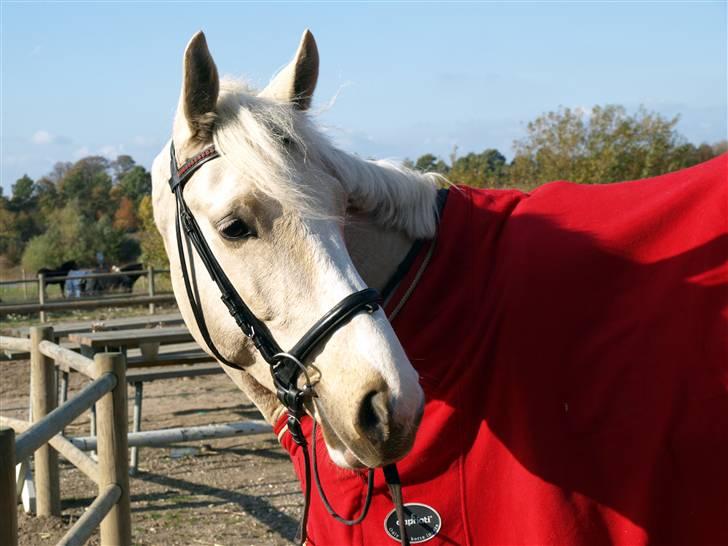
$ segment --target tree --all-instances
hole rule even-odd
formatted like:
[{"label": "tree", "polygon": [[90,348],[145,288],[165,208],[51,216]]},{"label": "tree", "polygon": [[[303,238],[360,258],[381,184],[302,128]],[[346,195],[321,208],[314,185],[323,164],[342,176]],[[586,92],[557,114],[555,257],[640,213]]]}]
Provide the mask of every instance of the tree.
[{"label": "tree", "polygon": [[47,176],[47,177],[52,183],[57,184],[64,178],[73,165],[73,163],[69,162],[55,162],[53,169]]},{"label": "tree", "polygon": [[42,267],[55,266],[65,261],[74,260],[80,264],[95,265],[97,252],[102,252],[108,262],[133,259],[135,250],[138,256],[139,246],[128,238],[123,231],[115,228],[109,216],[105,215],[96,221],[83,214],[83,208],[77,200],[72,200],[61,209],[52,213],[46,231],[30,240],[22,256],[22,263],[26,269],[36,270]]},{"label": "tree", "polygon": [[80,160],[72,166],[58,183],[59,192],[65,202],[76,200],[80,206],[80,212],[89,219],[97,219],[116,208],[116,203],[111,199],[110,192],[112,185],[111,178],[107,172],[110,163],[105,158],[98,156],[92,156]]},{"label": "tree", "polygon": [[47,232],[29,241],[24,250],[22,256],[22,264],[25,269],[31,271],[36,271],[44,267],[54,267],[59,265],[65,261],[66,252],[56,234]]},{"label": "tree", "polygon": [[41,177],[36,183],[37,207],[41,217],[46,219],[51,213],[51,212],[63,206],[63,202],[55,184],[50,177]]},{"label": "tree", "polygon": [[114,228],[128,232],[136,230],[138,223],[134,207],[134,204],[130,198],[126,196],[123,196],[120,201],[119,206],[114,215],[114,220],[113,224]]},{"label": "tree", "polygon": [[685,139],[675,131],[678,117],[668,119],[641,107],[631,116],[622,105],[594,106],[588,114],[584,110],[564,108],[541,116],[527,126],[527,137],[514,143],[515,156],[511,168],[511,180],[529,187],[550,180],[564,179],[584,183],[601,183],[628,180],[654,176],[697,163],[700,156],[692,145],[686,145]]},{"label": "tree", "polygon": [[147,195],[141,199],[138,211],[138,216],[141,226],[140,240],[142,253],[141,258],[144,263],[148,266],[163,267],[168,267],[168,260],[163,241],[156,227],[154,220],[151,196]]},{"label": "tree", "polygon": [[151,194],[151,175],[141,166],[135,166],[126,171],[119,179],[115,191],[122,197],[128,197],[137,207],[143,196]]},{"label": "tree", "polygon": [[27,210],[31,209],[34,205],[35,182],[26,174],[15,182],[12,187],[12,196],[10,202],[12,209],[16,211]]},{"label": "tree", "polygon": [[456,183],[469,185],[475,187],[500,187],[505,183],[507,176],[507,165],[505,156],[495,149],[487,149],[479,154],[471,153],[456,159],[449,173],[449,178]]},{"label": "tree", "polygon": [[126,173],[135,166],[135,161],[131,156],[127,155],[119,155],[115,161],[111,162],[111,168],[114,173],[114,179],[118,180]]},{"label": "tree", "polygon": [[442,174],[446,174],[449,170],[449,168],[445,162],[434,155],[430,153],[427,153],[417,159],[414,165],[414,168],[422,172],[434,172]]},{"label": "tree", "polygon": [[10,210],[5,202],[0,203],[0,253],[6,256],[11,263],[15,263],[22,252],[22,240],[16,224],[16,213]]}]

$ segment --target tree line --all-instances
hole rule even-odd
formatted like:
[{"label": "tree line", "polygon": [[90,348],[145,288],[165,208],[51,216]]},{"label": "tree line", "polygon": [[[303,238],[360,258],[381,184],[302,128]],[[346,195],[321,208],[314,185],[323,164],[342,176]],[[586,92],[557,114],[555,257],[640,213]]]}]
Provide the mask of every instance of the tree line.
[{"label": "tree line", "polygon": [[[0,253],[10,265],[20,263],[30,271],[72,260],[85,267],[96,265],[100,252],[107,263],[125,263],[141,259],[146,265],[165,265],[166,257],[160,237],[153,223],[151,200],[151,178],[149,172],[126,154],[112,160],[97,156],[87,157],[73,163],[57,163],[50,173],[35,181],[26,175],[13,183],[11,196],[5,198],[0,187]],[[621,105],[594,106],[589,112],[578,109],[563,108],[544,114],[527,125],[525,136],[513,143],[514,158],[509,162],[496,148],[458,156],[456,147],[446,160],[429,153],[405,164],[420,171],[441,173],[454,183],[470,185],[475,187],[532,189],[545,182],[559,179],[582,183],[607,183],[655,176],[697,164],[728,150],[726,141],[711,145],[690,143],[676,131],[677,117],[667,118],[641,108],[631,114]]]},{"label": "tree line", "polygon": [[86,157],[74,163],[66,162],[56,163],[51,172],[35,181],[26,174],[13,184],[11,196],[5,197],[0,190],[0,253],[11,266],[20,263],[27,271],[36,271],[43,267],[56,267],[66,261],[75,261],[82,267],[97,266],[101,260],[105,265],[126,263],[140,259],[158,265],[160,257],[146,252],[149,238],[156,238],[153,225],[151,203],[151,174],[127,155],[120,155],[114,161],[98,156]]},{"label": "tree line", "polygon": [[525,137],[513,143],[514,157],[509,163],[500,151],[491,149],[458,157],[456,147],[448,161],[429,153],[406,163],[419,171],[441,173],[454,183],[470,185],[475,187],[532,189],[547,181],[564,180],[586,184],[618,182],[655,176],[688,167],[708,160],[728,150],[728,143],[724,141],[711,145],[704,143],[697,146],[689,142],[675,130],[679,117],[667,118],[642,108],[630,115],[622,105],[594,106],[589,112],[578,109],[563,108],[545,114],[527,124]]}]

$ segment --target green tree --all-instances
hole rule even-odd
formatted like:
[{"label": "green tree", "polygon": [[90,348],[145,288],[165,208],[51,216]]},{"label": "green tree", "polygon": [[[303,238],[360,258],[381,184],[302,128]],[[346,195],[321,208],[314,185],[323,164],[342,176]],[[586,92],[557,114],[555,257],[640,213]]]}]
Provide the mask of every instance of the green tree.
[{"label": "green tree", "polygon": [[464,184],[476,187],[500,187],[507,181],[508,166],[505,157],[498,150],[492,149],[486,149],[481,154],[471,153],[457,158],[451,168],[449,173],[449,177],[454,183]]},{"label": "green tree", "polygon": [[510,170],[511,179],[516,183],[528,187],[550,180],[565,179],[582,183],[601,183],[628,180],[654,176],[697,163],[700,156],[694,146],[688,145],[675,129],[679,117],[668,118],[640,107],[635,114],[628,114],[624,107],[615,105],[594,106],[588,114],[584,110],[564,108],[545,114],[528,124],[526,138],[514,142],[515,157]]},{"label": "green tree", "polygon": [[168,267],[168,259],[161,236],[158,231],[154,222],[153,211],[151,196],[147,195],[141,199],[138,211],[138,218],[141,225],[140,235],[141,251],[142,251],[141,258],[145,265],[159,267]]},{"label": "green tree", "polygon": [[15,182],[12,187],[12,196],[10,202],[12,209],[16,211],[28,210],[32,209],[35,203],[34,197],[35,189],[35,182],[26,174]]},{"label": "green tree", "polygon": [[429,152],[419,157],[414,164],[414,168],[422,172],[434,172],[442,174],[447,174],[449,167],[445,162]]},{"label": "green tree", "polygon": [[41,218],[47,218],[53,211],[59,209],[64,205],[55,183],[48,177],[41,177],[36,183],[37,207],[40,214]]},{"label": "green tree", "polygon": [[79,160],[69,169],[58,183],[58,189],[65,203],[75,200],[80,204],[80,212],[89,219],[97,219],[115,209],[116,204],[111,198],[110,192],[112,185],[112,180],[108,173],[109,163],[104,157],[93,156]]},{"label": "green tree", "polygon": [[128,197],[137,207],[144,196],[151,194],[151,178],[150,173],[140,166],[134,166],[127,170],[119,179],[115,191],[119,197]]},{"label": "green tree", "polygon": [[66,204],[63,208],[52,213],[46,232],[31,239],[23,253],[22,260],[24,267],[30,270],[36,270],[42,267],[54,266],[69,260],[76,260],[79,264],[92,265],[96,264],[96,252],[102,252],[108,262],[126,261],[134,257],[134,248],[139,254],[139,246],[125,235],[124,231],[115,228],[110,217],[106,214],[96,221],[83,214],[83,208],[76,199]]},{"label": "green tree", "polygon": [[22,252],[23,243],[16,222],[16,213],[10,210],[6,202],[0,202],[0,254],[5,255],[8,260],[12,263],[16,263]]}]

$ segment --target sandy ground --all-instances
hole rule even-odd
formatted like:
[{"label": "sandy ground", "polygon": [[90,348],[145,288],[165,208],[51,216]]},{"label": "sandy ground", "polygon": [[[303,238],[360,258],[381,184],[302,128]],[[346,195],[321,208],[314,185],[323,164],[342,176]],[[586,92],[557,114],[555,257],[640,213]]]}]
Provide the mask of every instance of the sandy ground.
[{"label": "sandy ground", "polygon": [[[140,473],[130,480],[133,542],[140,545],[274,545],[293,544],[303,499],[290,462],[271,432],[229,439],[189,443],[162,448],[142,448],[140,454]],[[143,430],[180,426],[231,422],[260,417],[254,407],[224,374],[200,378],[157,381],[144,385]],[[19,512],[19,542],[21,546],[55,544],[96,496],[96,485],[61,458],[61,483],[62,517],[38,517]],[[25,361],[0,362],[0,414],[27,420],[29,374],[29,363]],[[88,415],[84,415],[66,430],[66,435],[88,435]],[[76,373],[71,380],[69,396],[86,382]],[[99,544],[98,534],[88,544]],[[134,398],[130,389],[129,400]]]}]

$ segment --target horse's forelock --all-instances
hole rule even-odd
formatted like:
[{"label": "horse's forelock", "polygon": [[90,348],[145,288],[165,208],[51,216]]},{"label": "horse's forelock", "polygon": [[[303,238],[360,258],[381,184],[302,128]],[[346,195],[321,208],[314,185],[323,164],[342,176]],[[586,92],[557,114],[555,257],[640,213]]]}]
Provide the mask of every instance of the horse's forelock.
[{"label": "horse's forelock", "polygon": [[365,213],[370,213],[374,221],[385,227],[399,229],[416,238],[430,237],[434,235],[436,220],[434,213],[436,184],[442,179],[438,175],[422,174],[390,161],[373,161],[365,160],[336,148],[311,122],[309,115],[286,104],[257,96],[251,88],[239,81],[224,79],[221,83],[221,92],[217,103],[215,126],[212,137],[217,148],[229,163],[249,180],[259,192],[312,217],[320,216],[322,212],[316,209],[314,197],[317,191],[332,191],[326,187],[315,187],[316,179],[304,185],[289,154],[294,152],[302,155],[311,172],[323,172],[338,179],[346,190],[354,207]]}]

